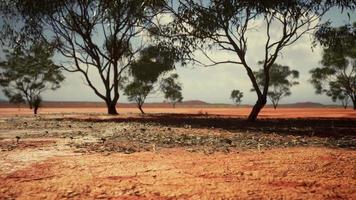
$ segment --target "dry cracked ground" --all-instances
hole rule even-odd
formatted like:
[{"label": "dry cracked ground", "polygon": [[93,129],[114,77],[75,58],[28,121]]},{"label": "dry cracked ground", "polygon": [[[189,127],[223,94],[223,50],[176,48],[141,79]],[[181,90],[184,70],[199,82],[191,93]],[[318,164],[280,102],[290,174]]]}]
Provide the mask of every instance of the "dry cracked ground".
[{"label": "dry cracked ground", "polygon": [[49,114],[35,117],[27,116],[14,116],[0,117],[0,199],[356,199],[356,119],[267,119],[254,123],[249,123],[242,119],[229,117],[179,114],[173,115],[152,114],[144,117],[132,114],[113,118],[103,115],[94,114],[90,115],[70,114],[63,115]]}]

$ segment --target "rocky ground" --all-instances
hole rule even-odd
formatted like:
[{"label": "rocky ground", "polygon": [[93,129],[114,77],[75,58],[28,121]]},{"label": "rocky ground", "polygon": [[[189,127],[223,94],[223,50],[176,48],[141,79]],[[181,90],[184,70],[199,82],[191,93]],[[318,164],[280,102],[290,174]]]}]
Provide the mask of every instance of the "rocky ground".
[{"label": "rocky ground", "polygon": [[123,115],[113,118],[104,115],[92,114],[49,114],[36,117],[28,116],[6,116],[0,118],[0,199],[159,199],[271,199],[356,199],[356,119],[265,119],[255,123],[248,123],[244,119],[201,114],[197,115],[177,114],[173,115],[153,114],[143,117],[137,114]]}]

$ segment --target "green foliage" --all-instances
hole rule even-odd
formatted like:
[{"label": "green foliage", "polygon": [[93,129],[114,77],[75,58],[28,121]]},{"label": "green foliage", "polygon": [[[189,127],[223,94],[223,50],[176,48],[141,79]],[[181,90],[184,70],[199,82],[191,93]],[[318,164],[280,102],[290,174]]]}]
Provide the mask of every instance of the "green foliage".
[{"label": "green foliage", "polygon": [[130,101],[134,101],[141,105],[143,104],[145,99],[149,93],[150,93],[153,88],[152,85],[145,85],[144,83],[137,80],[133,82],[132,82],[125,87],[125,95],[128,95],[128,100]]},{"label": "green foliage", "polygon": [[20,49],[16,49],[13,51],[6,51],[6,59],[7,60],[0,62],[0,84],[3,88],[3,92],[11,101],[16,100],[21,100],[20,95],[24,100],[25,98],[30,108],[39,106],[40,93],[48,89],[55,90],[59,88],[61,83],[64,79],[59,67],[55,65],[51,59],[53,55],[53,49],[44,43],[39,42],[39,43],[32,44],[28,50]]},{"label": "green foliage", "polygon": [[239,105],[241,103],[243,96],[243,92],[242,92],[238,90],[232,90],[230,97],[233,101],[235,104]]},{"label": "green foliage", "polygon": [[[267,95],[268,97],[271,101],[275,109],[278,105],[279,101],[284,97],[292,95],[291,94],[290,88],[295,85],[299,84],[296,80],[299,76],[299,72],[295,70],[290,70],[289,66],[285,66],[277,64],[273,64],[271,67],[269,74],[269,87]],[[254,72],[257,82],[261,87],[265,85],[265,73],[263,69],[260,70],[255,72]]]},{"label": "green foliage", "polygon": [[153,83],[157,82],[159,77],[170,71],[171,71],[175,68],[174,64],[176,60],[173,53],[169,51],[169,50],[159,46],[150,46],[143,49],[140,53],[140,57],[138,61],[134,62],[131,66],[130,70],[133,77],[134,78],[147,83]]},{"label": "green foliage", "polygon": [[130,83],[126,86],[124,90],[124,94],[128,96],[128,100],[131,101],[133,101],[137,103],[138,107],[143,114],[145,112],[142,110],[142,106],[144,103],[147,97],[152,90],[153,89],[153,85],[148,83],[137,80],[134,80],[134,81]]},{"label": "green foliage", "polygon": [[[355,1],[341,0],[275,0],[238,0],[209,0],[205,1],[183,0],[178,2],[172,2],[172,5],[167,6],[173,17],[173,21],[164,26],[156,27],[151,27],[150,31],[153,35],[157,35],[159,40],[162,42],[162,36],[166,36],[165,45],[178,47],[181,59],[186,59],[191,61],[195,61],[192,54],[195,50],[206,50],[215,47],[224,51],[241,51],[239,57],[246,53],[245,48],[245,34],[250,23],[255,20],[263,20],[267,23],[274,21],[288,22],[285,31],[288,36],[280,43],[278,51],[298,39],[296,30],[303,30],[302,24],[307,25],[310,30],[306,30],[306,33],[320,26],[314,26],[316,19],[320,17],[328,10],[333,7],[338,7],[344,10],[350,10],[355,9],[356,5]],[[231,41],[236,39],[236,45],[233,45]],[[271,52],[275,49],[271,48]]]},{"label": "green foliage", "polygon": [[330,96],[333,102],[340,101],[343,107],[346,109],[348,105],[350,98],[347,94],[338,87],[332,86],[334,87],[330,87],[330,90],[325,93],[329,96]]},{"label": "green foliage", "polygon": [[[101,31],[103,27],[95,27],[95,25],[105,22],[106,25],[110,23],[115,26],[115,30],[127,31],[125,25],[134,26],[138,23],[145,25],[150,24],[151,18],[157,12],[164,6],[165,0],[90,0],[86,1],[60,0],[55,1],[49,0],[40,0],[36,1],[30,0],[4,0],[0,2],[0,13],[3,17],[4,26],[1,32],[2,39],[10,39],[11,42],[19,43],[25,43],[28,39],[32,39],[36,40],[37,36],[43,35],[44,29],[58,33],[63,37],[66,37],[67,32],[60,32],[64,25],[72,31],[77,33],[94,34],[86,31],[100,28]],[[110,40],[116,37],[106,37]],[[127,44],[121,43],[124,47]],[[127,37],[125,39],[129,40],[131,38]],[[56,37],[59,35],[50,35]]]},{"label": "green foliage", "polygon": [[331,97],[333,101],[340,100],[344,106],[350,97],[354,105],[356,109],[356,22],[352,25],[347,25],[336,28],[330,27],[325,27],[316,33],[316,37],[322,46],[323,48],[323,54],[321,62],[322,67],[315,68],[310,71],[311,75],[310,81],[314,87],[317,94],[321,94],[325,93],[326,95]]},{"label": "green foliage", "polygon": [[161,78],[167,73],[173,70],[175,61],[174,55],[169,51],[159,46],[150,46],[143,49],[140,53],[140,58],[131,65],[130,69],[130,73],[132,80],[129,84],[127,84],[124,90],[124,94],[128,96],[128,100],[136,102],[141,112],[144,113],[142,107],[148,95],[152,92],[159,80]]},{"label": "green foliage", "polygon": [[181,94],[182,87],[180,83],[178,81],[177,83],[178,75],[179,74],[173,74],[167,78],[163,79],[161,83],[161,90],[163,91],[165,99],[172,103],[174,108],[177,102],[181,102],[183,99],[182,92]]}]

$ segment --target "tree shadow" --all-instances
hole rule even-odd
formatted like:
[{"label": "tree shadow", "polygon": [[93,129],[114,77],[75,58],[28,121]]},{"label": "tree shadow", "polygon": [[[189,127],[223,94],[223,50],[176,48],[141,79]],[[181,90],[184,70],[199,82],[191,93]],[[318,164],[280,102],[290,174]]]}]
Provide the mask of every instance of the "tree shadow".
[{"label": "tree shadow", "polygon": [[184,114],[150,114],[143,116],[139,116],[121,117],[105,119],[91,118],[84,119],[72,118],[67,118],[63,120],[67,120],[93,122],[115,122],[119,123],[124,122],[151,123],[164,126],[179,127],[204,128],[228,130],[229,131],[272,133],[283,135],[310,136],[325,137],[331,137],[338,138],[348,136],[356,136],[356,119],[348,118],[306,118],[284,119],[260,119],[254,122],[247,121],[246,118],[242,118],[214,115]]}]

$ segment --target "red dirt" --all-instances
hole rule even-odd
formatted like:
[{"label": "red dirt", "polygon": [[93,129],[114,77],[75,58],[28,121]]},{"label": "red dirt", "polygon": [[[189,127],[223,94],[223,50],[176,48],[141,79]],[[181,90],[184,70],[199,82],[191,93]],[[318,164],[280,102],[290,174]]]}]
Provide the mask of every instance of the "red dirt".
[{"label": "red dirt", "polygon": [[[0,199],[159,199],[356,199],[356,190],[355,111],[349,110],[320,108],[294,109],[282,108],[276,111],[266,108],[261,114],[262,118],[275,118],[260,120],[252,124],[238,118],[247,115],[250,109],[207,108],[145,109],[149,113],[184,112],[198,115],[150,115],[146,117],[129,113],[138,111],[134,109],[119,109],[126,114],[112,117],[98,112],[105,113],[105,109],[42,109],[39,116],[33,117],[29,110],[23,110],[0,108],[0,179]],[[159,141],[168,141],[163,139],[174,134],[186,136],[209,136],[210,140],[195,151],[189,150],[191,146],[159,146]],[[119,153],[125,151],[86,151],[75,146],[82,144],[91,144],[95,148],[110,146],[111,143],[134,148],[135,142],[148,146],[148,150],[129,154]],[[245,142],[251,142],[249,150],[230,147],[223,151],[216,149],[212,151],[204,151],[211,142],[211,148],[220,148],[222,143],[227,144],[224,139],[231,138],[231,144],[241,144]],[[274,146],[264,149],[259,143],[267,145],[266,141],[277,142],[278,139],[289,147]],[[290,147],[288,141],[300,144],[307,146]],[[301,116],[309,117],[314,119],[284,119],[285,118],[297,118]],[[224,114],[224,116],[204,116],[205,112],[209,114]],[[20,143],[16,145],[15,136],[21,136]],[[106,142],[100,142],[101,138],[106,138]],[[156,137],[151,140],[145,136]]]},{"label": "red dirt", "polygon": [[[259,118],[356,118],[356,112],[350,108],[346,110],[341,108],[278,108],[276,111],[272,108],[265,108],[260,112]],[[147,114],[152,113],[174,113],[197,114],[222,115],[230,116],[247,117],[252,108],[175,108],[177,109],[169,108],[143,108]],[[64,114],[85,113],[106,114],[106,108],[41,108],[39,111],[40,114]],[[32,111],[28,109],[22,108],[20,111],[16,108],[0,108],[0,116],[28,115],[32,115]],[[118,108],[119,113],[124,114],[135,113],[139,113],[139,110],[136,108]]]},{"label": "red dirt", "polygon": [[128,155],[117,153],[105,156],[101,154],[52,158],[9,174],[0,175],[0,199],[14,198],[21,199],[63,199],[67,198],[74,199],[185,199],[305,199],[356,199],[356,152],[351,150],[341,150],[321,148],[290,148],[269,150],[262,153],[253,151],[243,152],[235,152],[227,154],[219,153],[208,155],[201,153],[191,153],[178,149],[162,150],[156,153],[152,152],[136,153]]},{"label": "red dirt", "polygon": [[0,150],[5,151],[9,151],[15,149],[19,150],[32,149],[44,147],[47,147],[56,143],[55,142],[54,140],[28,140],[28,139],[24,141],[22,140],[21,140],[17,143],[14,138],[14,140],[13,141],[3,140],[0,141]]}]

